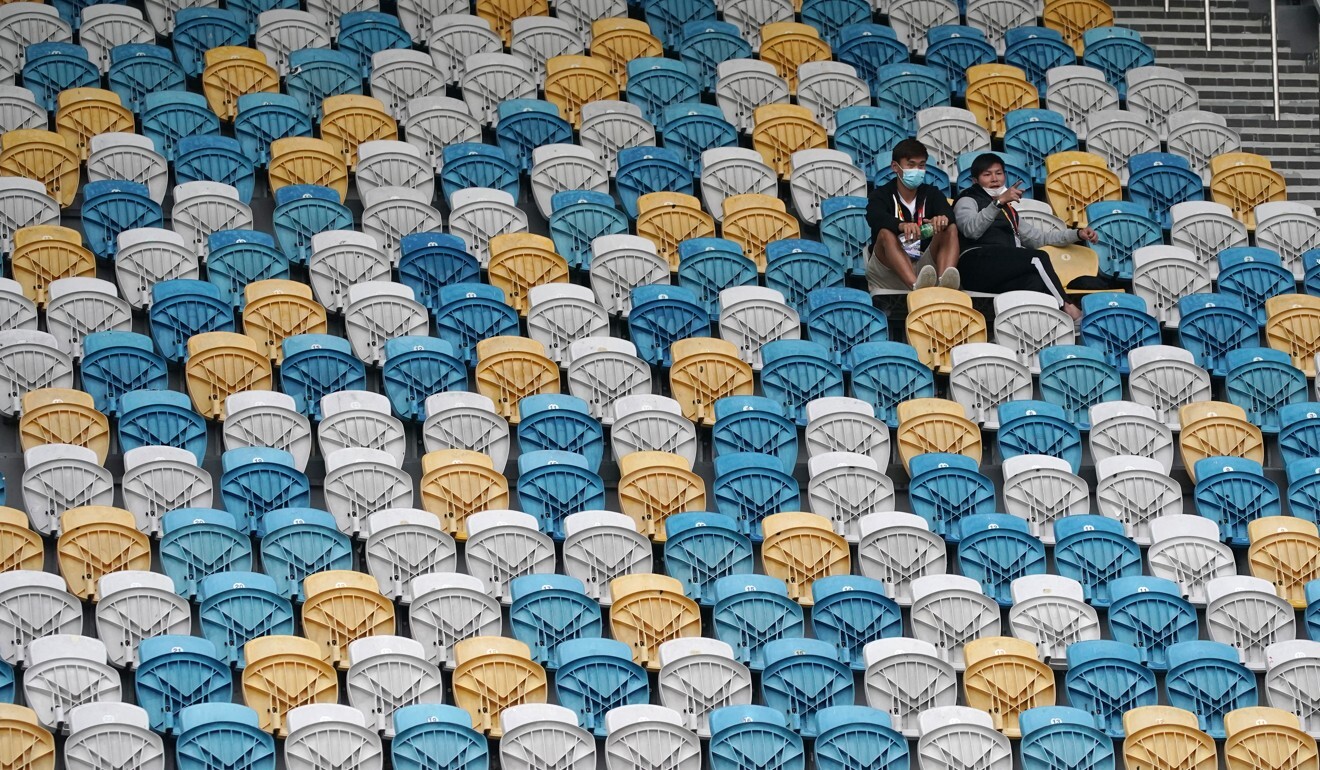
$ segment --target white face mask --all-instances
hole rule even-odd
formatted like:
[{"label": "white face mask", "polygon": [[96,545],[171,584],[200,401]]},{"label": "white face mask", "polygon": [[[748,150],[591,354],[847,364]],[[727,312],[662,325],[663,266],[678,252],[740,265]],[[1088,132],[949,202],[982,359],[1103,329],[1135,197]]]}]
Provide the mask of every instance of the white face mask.
[{"label": "white face mask", "polygon": [[990,188],[982,187],[992,198],[996,198],[1006,192],[1007,188],[1006,186],[998,186],[1000,187]]}]

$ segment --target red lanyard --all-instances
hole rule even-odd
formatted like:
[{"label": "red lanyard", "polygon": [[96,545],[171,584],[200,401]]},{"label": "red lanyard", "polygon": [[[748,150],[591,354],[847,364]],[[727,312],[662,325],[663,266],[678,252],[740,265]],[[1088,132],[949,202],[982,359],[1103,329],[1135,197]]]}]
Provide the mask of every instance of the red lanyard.
[{"label": "red lanyard", "polygon": [[[898,194],[894,194],[895,210],[895,216],[901,222],[905,222],[904,214],[906,207],[902,202]],[[924,218],[925,202],[923,199],[916,208],[915,215],[915,222],[919,224],[923,222]]]}]

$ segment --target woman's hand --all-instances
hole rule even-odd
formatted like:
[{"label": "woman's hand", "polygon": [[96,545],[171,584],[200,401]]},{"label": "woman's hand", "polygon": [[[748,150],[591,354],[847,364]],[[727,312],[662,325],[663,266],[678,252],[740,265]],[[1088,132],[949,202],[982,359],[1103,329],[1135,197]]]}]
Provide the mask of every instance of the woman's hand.
[{"label": "woman's hand", "polygon": [[1095,243],[1098,242],[1099,237],[1097,232],[1088,227],[1077,228],[1077,236],[1080,241],[1091,243]]}]

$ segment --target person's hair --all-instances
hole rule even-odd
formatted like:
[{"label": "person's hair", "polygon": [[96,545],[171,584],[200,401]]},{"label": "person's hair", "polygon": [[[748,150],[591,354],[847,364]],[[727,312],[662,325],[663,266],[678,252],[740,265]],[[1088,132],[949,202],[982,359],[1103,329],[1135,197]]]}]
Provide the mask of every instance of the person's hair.
[{"label": "person's hair", "polygon": [[972,178],[975,179],[994,165],[1004,166],[1005,165],[1001,157],[994,153],[984,153],[977,156],[973,161],[970,168]]},{"label": "person's hair", "polygon": [[904,160],[921,160],[928,159],[929,155],[927,148],[918,140],[914,138],[907,138],[899,142],[893,149],[891,159],[893,163],[900,163]]}]

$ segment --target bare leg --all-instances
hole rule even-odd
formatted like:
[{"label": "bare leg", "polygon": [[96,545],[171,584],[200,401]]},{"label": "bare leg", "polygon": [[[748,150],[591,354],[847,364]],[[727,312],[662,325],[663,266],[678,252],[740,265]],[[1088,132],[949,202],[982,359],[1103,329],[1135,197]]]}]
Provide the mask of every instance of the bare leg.
[{"label": "bare leg", "polygon": [[882,230],[877,237],[872,257],[897,274],[910,290],[913,286],[917,278],[911,259],[901,246],[897,236],[888,230]]},{"label": "bare leg", "polygon": [[945,270],[956,266],[958,261],[960,252],[958,235],[955,227],[951,226],[933,237],[928,250],[932,254],[937,272],[943,274]]}]

